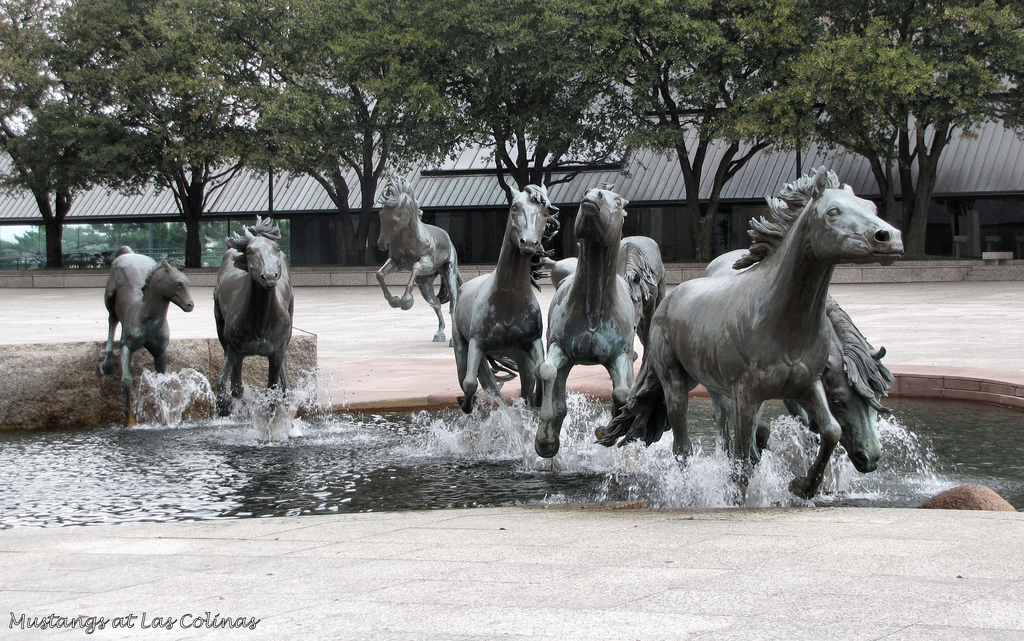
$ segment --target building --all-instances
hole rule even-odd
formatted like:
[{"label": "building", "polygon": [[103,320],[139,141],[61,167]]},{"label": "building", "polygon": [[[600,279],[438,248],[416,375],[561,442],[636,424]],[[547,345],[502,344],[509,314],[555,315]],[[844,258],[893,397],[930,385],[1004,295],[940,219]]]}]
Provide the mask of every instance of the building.
[{"label": "building", "polygon": [[[1024,252],[1024,141],[997,121],[982,125],[973,137],[955,138],[942,155],[929,220],[927,251],[929,255],[976,257],[983,251],[1012,251],[1018,259]],[[571,182],[551,186],[551,200],[562,209],[562,232],[555,240],[556,257],[574,254],[571,221],[582,195],[591,187],[609,184],[630,202],[624,233],[652,236],[660,243],[666,261],[685,261],[692,256],[682,175],[675,156],[638,150],[621,165],[580,172]],[[471,148],[439,167],[418,167],[407,173],[426,221],[448,230],[464,264],[495,262],[505,225],[506,202],[485,149]],[[209,221],[248,221],[271,210],[275,218],[288,221],[290,258],[295,265],[338,264],[345,259],[334,206],[317,182],[306,176],[276,175],[271,183],[266,174],[241,173],[213,196],[206,212]],[[724,186],[715,235],[715,253],[747,246],[746,231],[749,218],[764,212],[764,200],[798,175],[798,169],[824,166],[834,171],[862,197],[877,198],[880,192],[865,158],[813,145],[804,152],[759,153]],[[67,219],[67,225],[120,222],[169,222],[179,220],[172,195],[150,187],[141,193],[128,196],[98,188],[78,197]],[[25,193],[0,197],[0,225],[39,225],[42,221],[33,199]],[[386,257],[375,248],[376,229],[371,231],[370,263],[381,263]],[[705,177],[700,196],[705,200],[710,192],[710,177]],[[353,189],[351,207],[358,210],[358,189]]]}]

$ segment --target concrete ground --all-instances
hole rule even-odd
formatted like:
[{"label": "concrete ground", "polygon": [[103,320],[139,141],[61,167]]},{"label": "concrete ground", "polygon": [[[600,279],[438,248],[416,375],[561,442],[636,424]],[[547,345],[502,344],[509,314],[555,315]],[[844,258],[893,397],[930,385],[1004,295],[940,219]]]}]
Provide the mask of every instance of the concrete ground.
[{"label": "concrete ground", "polygon": [[[0,638],[70,637],[87,633],[52,626],[108,619],[94,638],[437,639],[1024,639],[1024,518],[1021,514],[856,508],[668,511],[589,505],[367,514],[40,529],[20,528],[0,532]],[[871,341],[888,349],[887,364],[1024,371],[1024,282],[835,285],[831,291]],[[395,390],[428,394],[455,388],[454,362],[448,346],[429,342],[436,326],[432,311],[419,299],[411,311],[390,310],[377,288],[301,288],[296,291],[296,327],[317,333],[321,361],[334,376],[337,394],[386,401]],[[7,290],[0,311],[0,344],[105,339],[106,323],[100,290]],[[173,337],[214,336],[210,289],[196,289],[194,313],[169,312]],[[230,630],[208,627],[215,622],[249,623],[256,618],[255,629]]]}]

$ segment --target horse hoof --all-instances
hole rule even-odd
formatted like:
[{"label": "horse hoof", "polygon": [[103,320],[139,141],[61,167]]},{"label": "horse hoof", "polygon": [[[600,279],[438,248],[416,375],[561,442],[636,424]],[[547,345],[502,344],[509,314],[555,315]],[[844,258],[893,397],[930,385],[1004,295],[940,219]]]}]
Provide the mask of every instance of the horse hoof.
[{"label": "horse hoof", "polygon": [[108,375],[114,373],[114,365],[112,362],[108,363],[104,361],[101,366],[101,370],[103,374]]},{"label": "horse hoof", "polygon": [[535,439],[535,448],[536,452],[540,457],[547,458],[552,458],[558,453],[560,445],[559,441],[549,442],[543,442]]},{"label": "horse hoof", "polygon": [[473,409],[473,398],[468,399],[464,396],[459,396],[456,398],[456,402],[462,411],[466,414],[471,414]]},{"label": "horse hoof", "polygon": [[805,477],[797,477],[789,484],[789,490],[798,497],[807,500],[812,499],[816,493],[816,488],[812,487],[809,480]]},{"label": "horse hoof", "polygon": [[[445,342],[446,338],[444,332],[439,332],[434,335],[432,342]],[[448,345],[451,346],[451,344]]]}]

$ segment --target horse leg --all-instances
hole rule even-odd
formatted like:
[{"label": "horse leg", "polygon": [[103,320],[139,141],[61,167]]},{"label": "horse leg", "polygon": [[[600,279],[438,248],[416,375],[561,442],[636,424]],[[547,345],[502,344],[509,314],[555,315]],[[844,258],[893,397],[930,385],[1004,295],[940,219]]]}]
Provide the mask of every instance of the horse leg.
[{"label": "horse leg", "polygon": [[467,414],[472,412],[473,408],[474,397],[478,386],[477,375],[482,362],[483,362],[484,354],[480,348],[478,343],[475,339],[471,338],[468,343],[465,374],[461,382],[461,386],[464,394],[462,409]]},{"label": "horse leg", "polygon": [[414,303],[412,291],[416,284],[417,278],[423,270],[423,262],[419,261],[414,263],[410,271],[410,277],[405,287],[405,291],[399,300],[399,307],[403,310],[410,310]]},{"label": "horse leg", "polygon": [[667,416],[673,432],[673,452],[677,459],[685,460],[693,450],[688,434],[687,414],[690,389],[694,386],[687,372],[680,365],[673,365],[658,373],[663,389]]},{"label": "horse leg", "polygon": [[268,388],[273,388],[277,387],[285,391],[288,387],[288,383],[286,369],[286,354],[284,349],[283,349],[268,356],[268,363],[269,367],[268,376]]},{"label": "horse leg", "polygon": [[542,388],[539,382],[539,368],[544,359],[543,341],[538,338],[531,346],[529,352],[523,354],[523,360],[519,364],[519,375],[521,379],[521,396],[531,407],[540,407],[542,400]]},{"label": "horse leg", "polygon": [[560,445],[559,440],[560,430],[567,411],[565,396],[565,383],[572,366],[568,358],[559,345],[550,346],[547,358],[538,370],[543,388],[542,401],[540,411],[540,422],[535,439],[535,449],[538,455],[548,458],[556,455]]},{"label": "horse leg", "polygon": [[633,383],[633,361],[630,355],[622,353],[609,365],[606,368],[610,376],[613,385],[612,400],[612,416],[615,416],[626,403],[631,388]]},{"label": "horse leg", "polygon": [[376,277],[382,289],[386,300],[392,308],[397,308],[401,306],[401,300],[397,297],[391,294],[385,280],[386,276],[396,272],[401,269],[393,259],[389,258],[381,268],[376,273]]},{"label": "horse leg", "polygon": [[421,279],[417,284],[421,294],[424,299],[431,307],[437,316],[439,327],[433,338],[433,342],[445,342],[445,324],[441,308],[441,304],[436,295],[433,288],[433,279],[429,280]]},{"label": "horse leg", "polygon": [[234,350],[226,349],[224,365],[220,376],[218,380],[216,403],[216,411],[219,416],[229,416],[232,410],[233,403],[231,390],[229,386],[235,379],[234,370],[236,369],[240,370],[241,358]]},{"label": "horse leg", "polygon": [[819,377],[814,383],[809,391],[802,398],[798,399],[807,412],[809,416],[819,427],[819,450],[809,469],[806,478],[796,478],[789,486],[790,491],[801,498],[808,499],[812,498],[817,492],[823,479],[825,469],[842,435],[841,428],[828,409],[827,399],[822,382]]},{"label": "horse leg", "polygon": [[109,313],[108,324],[109,324],[107,341],[104,356],[101,367],[103,374],[111,374],[114,372],[113,353],[114,336],[116,328],[119,322],[116,315],[113,311]]},{"label": "horse leg", "polygon": [[124,399],[124,426],[130,426],[136,423],[134,415],[131,400],[131,392],[134,381],[130,369],[131,348],[122,340],[121,351],[121,359],[122,373],[121,382]]},{"label": "horse leg", "polygon": [[718,393],[708,391],[712,402],[712,415],[719,430],[725,452],[731,453],[733,449],[731,425],[730,425],[734,412],[734,403],[732,399]]}]

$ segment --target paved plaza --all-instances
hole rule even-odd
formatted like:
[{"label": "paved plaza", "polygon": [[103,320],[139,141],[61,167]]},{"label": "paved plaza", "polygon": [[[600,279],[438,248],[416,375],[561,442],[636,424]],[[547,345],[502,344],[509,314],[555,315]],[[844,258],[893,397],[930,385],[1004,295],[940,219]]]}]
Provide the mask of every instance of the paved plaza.
[{"label": "paved plaza", "polygon": [[[0,531],[0,638],[456,640],[531,639],[871,639],[914,640],[1024,639],[1024,518],[1019,513],[857,508],[654,510],[628,505],[566,505],[562,506],[378,513]],[[1024,372],[1024,282],[833,285],[832,293],[874,345],[885,345],[889,367],[972,368]],[[430,342],[437,321],[422,299],[406,312],[388,308],[378,288],[297,288],[295,327],[317,335],[320,363],[333,375],[332,398],[338,402],[449,394],[457,388],[451,348]],[[100,289],[6,289],[0,312],[0,344],[104,340],[107,322]],[[195,288],[195,312],[169,311],[174,338],[214,337],[211,289]],[[582,368],[572,381],[582,386],[603,384],[599,368]],[[73,621],[105,625],[94,631],[37,627]],[[545,308],[552,291],[547,287],[540,297]],[[213,627],[226,620],[242,629]]]}]

